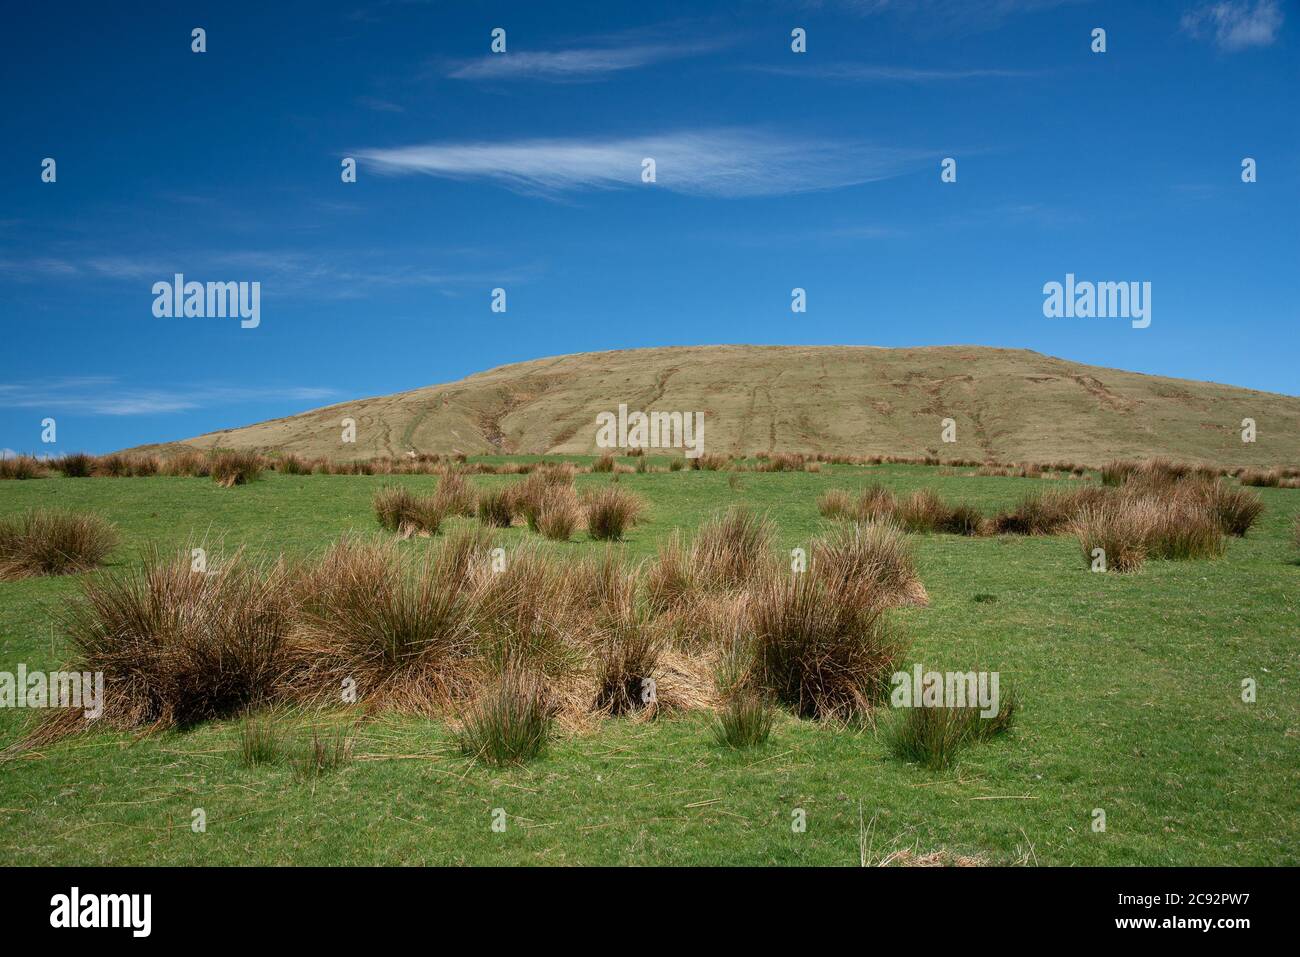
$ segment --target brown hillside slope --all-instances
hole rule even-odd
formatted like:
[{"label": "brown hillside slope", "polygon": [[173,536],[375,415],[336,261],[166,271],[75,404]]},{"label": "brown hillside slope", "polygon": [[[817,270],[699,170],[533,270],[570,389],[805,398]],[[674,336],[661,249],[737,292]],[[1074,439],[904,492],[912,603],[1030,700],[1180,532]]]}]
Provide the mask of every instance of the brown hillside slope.
[{"label": "brown hillside slope", "polygon": [[[499,367],[456,382],[345,403],[150,449],[167,452],[188,448],[253,449],[346,459],[420,452],[509,453],[594,453],[597,412],[618,410],[705,412],[705,451],[722,453],[772,451],[872,454],[1023,461],[1069,460],[1097,465],[1110,458],[1160,455],[1224,465],[1292,465],[1300,461],[1300,398],[1216,384],[1151,376],[1080,364],[1027,351],[961,346],[889,349],[851,346],[703,346],[628,350],[553,357]],[[1246,445],[1239,437],[1243,417],[1257,421],[1258,442]],[[957,443],[941,443],[941,420],[957,421]],[[341,443],[342,419],[356,420],[356,444]]]}]

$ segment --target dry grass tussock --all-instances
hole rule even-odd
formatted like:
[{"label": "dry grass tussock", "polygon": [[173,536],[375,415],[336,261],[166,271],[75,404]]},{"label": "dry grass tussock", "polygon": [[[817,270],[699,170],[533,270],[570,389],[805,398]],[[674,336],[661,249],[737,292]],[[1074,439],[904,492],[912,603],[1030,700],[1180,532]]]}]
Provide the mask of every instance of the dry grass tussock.
[{"label": "dry grass tussock", "polygon": [[94,514],[47,509],[35,509],[0,520],[0,582],[35,576],[72,574],[86,571],[99,565],[119,542],[119,536],[114,526]]},{"label": "dry grass tussock", "polygon": [[[560,561],[538,541],[495,555],[491,531],[477,524],[459,527],[429,547],[344,538],[320,557],[297,564],[211,557],[206,572],[193,569],[188,551],[169,556],[153,552],[129,571],[90,576],[62,621],[80,669],[105,672],[106,723],[113,728],[151,729],[230,717],[268,706],[359,707],[453,718],[482,736],[494,720],[579,731],[610,715],[650,721],[664,711],[736,706],[734,740],[753,743],[774,704],[814,718],[852,719],[874,706],[902,642],[886,618],[888,607],[924,596],[902,533],[888,525],[848,526],[811,545],[808,571],[796,574],[777,559],[766,519],[734,510],[707,524],[689,547],[679,538],[654,561],[630,566],[615,547],[581,561]],[[83,729],[85,720],[62,714],[44,721],[31,742]],[[716,678],[725,655],[746,662],[723,695]],[[524,686],[533,680],[545,691],[535,695]]]}]

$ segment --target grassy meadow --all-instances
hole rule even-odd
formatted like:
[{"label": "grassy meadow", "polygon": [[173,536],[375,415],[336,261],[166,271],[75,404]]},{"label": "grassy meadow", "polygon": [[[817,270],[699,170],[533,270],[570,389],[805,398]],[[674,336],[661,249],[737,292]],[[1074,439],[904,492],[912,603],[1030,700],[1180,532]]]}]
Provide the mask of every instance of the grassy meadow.
[{"label": "grassy meadow", "polygon": [[[965,749],[948,770],[932,771],[893,756],[884,731],[896,715],[880,712],[873,729],[778,715],[766,745],[734,752],[715,741],[708,711],[662,712],[654,721],[610,717],[589,731],[557,734],[541,757],[521,765],[495,768],[462,756],[444,722],[390,713],[296,711],[277,718],[295,740],[344,729],[352,738],[350,759],[327,773],[305,774],[291,761],[244,761],[245,723],[235,719],[152,733],[102,731],[70,737],[0,764],[0,852],[10,864],[101,865],[378,864],[853,865],[934,855],[1000,865],[1284,865],[1300,863],[1300,553],[1292,539],[1300,489],[1261,488],[1264,512],[1245,538],[1230,538],[1223,558],[1189,561],[1150,560],[1132,574],[1092,574],[1073,536],[910,535],[930,605],[890,610],[888,617],[910,644],[904,660],[935,670],[993,669],[1015,687],[1020,708],[1008,733]],[[258,481],[226,489],[206,478],[43,479],[0,482],[0,519],[40,506],[92,511],[114,523],[121,537],[106,567],[129,569],[150,542],[169,550],[196,544],[263,555],[314,556],[348,532],[391,540],[376,524],[371,500],[383,485],[430,491],[438,480],[428,475],[294,475],[268,472]],[[805,547],[835,524],[818,514],[819,494],[881,482],[901,495],[924,487],[992,514],[1035,489],[1082,483],[974,475],[972,470],[905,465],[825,466],[818,472],[686,471],[618,474],[619,486],[644,498],[648,511],[617,548],[629,563],[652,557],[675,528],[689,533],[733,503],[768,514],[779,550]],[[84,575],[0,581],[0,671],[55,670],[69,663],[69,645],[52,620]],[[553,543],[518,525],[495,533],[505,549],[528,540],[563,558],[610,548],[582,536]],[[0,708],[0,748],[22,737],[32,713]],[[457,517],[435,537],[404,540],[402,550],[436,549],[449,530],[474,520]],[[519,480],[516,476],[478,475],[470,479],[480,490]],[[609,484],[610,474],[579,474],[578,491]],[[1257,681],[1257,701],[1241,701],[1245,678]],[[192,830],[194,809],[203,809],[206,831]],[[1094,809],[1105,811],[1105,832],[1093,830]]]}]

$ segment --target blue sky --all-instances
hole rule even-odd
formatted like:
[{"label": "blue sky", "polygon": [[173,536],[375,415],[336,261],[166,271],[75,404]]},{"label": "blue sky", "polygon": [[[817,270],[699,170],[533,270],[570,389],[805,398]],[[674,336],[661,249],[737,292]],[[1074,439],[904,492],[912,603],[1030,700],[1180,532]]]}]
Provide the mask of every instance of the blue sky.
[{"label": "blue sky", "polygon": [[[42,453],[101,451],[261,421],[336,401],[427,386],[508,362],[581,351],[709,343],[921,345],[962,343],[1024,348],[1101,365],[1297,394],[1299,11],[1281,0],[1128,3],[979,0],[727,3],[463,3],[316,0],[300,3],[11,4],[0,43],[5,108],[0,115],[0,447]],[[1042,286],[1070,272],[1082,279],[1152,283],[1152,325],[1139,331],[1122,319],[1045,319]],[[261,324],[253,330],[225,318],[155,318],[151,286],[178,273],[190,280],[261,282]],[[41,445],[41,418],[57,418],[58,444]],[[358,158],[358,182],[340,182],[342,157]],[[791,288],[807,289],[807,313],[790,312]],[[641,157],[656,158],[657,183],[641,183]],[[1242,157],[1258,161],[1258,183],[1241,182]],[[957,183],[940,182],[942,158],[957,159]],[[207,30],[207,53],[191,53],[191,28]],[[492,288],[507,289],[507,313],[490,311]],[[506,54],[488,52],[495,27],[506,29]],[[1090,52],[1093,27],[1107,30],[1105,54]],[[807,53],[790,51],[793,28],[807,30]],[[41,182],[43,158],[57,160],[57,182]]]}]

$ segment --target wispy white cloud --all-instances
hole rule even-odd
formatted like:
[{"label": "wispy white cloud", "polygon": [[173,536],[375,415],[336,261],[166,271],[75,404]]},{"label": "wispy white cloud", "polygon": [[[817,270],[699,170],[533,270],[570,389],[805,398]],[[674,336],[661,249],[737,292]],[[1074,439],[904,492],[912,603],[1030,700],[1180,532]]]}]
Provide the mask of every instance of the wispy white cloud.
[{"label": "wispy white cloud", "polygon": [[[354,153],[377,173],[392,175],[420,174],[459,180],[488,180],[520,192],[550,195],[585,189],[613,189],[625,187],[661,188],[688,194],[725,197],[760,196],[844,187],[898,176],[933,158],[934,152],[810,138],[794,132],[772,133],[755,130],[723,129],[627,138],[535,139],[496,143],[436,143],[386,149],[364,149]],[[641,182],[643,159],[654,158],[657,178],[653,187]]]},{"label": "wispy white cloud", "polygon": [[354,98],[354,102],[363,107],[376,112],[399,113],[405,112],[405,109],[399,104],[382,98],[370,96],[359,96]]},{"label": "wispy white cloud", "polygon": [[466,80],[510,80],[521,79],[559,82],[592,81],[606,75],[648,66],[660,62],[699,55],[719,49],[723,44],[713,40],[673,40],[653,37],[642,33],[611,36],[588,42],[585,46],[553,51],[526,50],[484,55],[478,58],[452,62],[445,74],[452,78]]},{"label": "wispy white cloud", "polygon": [[1209,37],[1222,51],[1235,52],[1257,46],[1267,46],[1273,43],[1284,20],[1281,3],[1275,0],[1221,0],[1217,2],[1204,4],[1184,14],[1181,22],[1182,30],[1194,37]]},{"label": "wispy white cloud", "polygon": [[446,291],[486,282],[528,282],[540,275],[541,267],[535,263],[503,267],[474,265],[474,251],[442,250],[429,253],[426,260],[435,264],[410,266],[369,258],[362,254],[326,255],[290,249],[286,250],[179,251],[164,256],[154,252],[125,255],[70,254],[57,257],[0,258],[0,281],[30,282],[107,280],[140,284],[152,302],[151,286],[156,280],[170,281],[176,272],[196,280],[244,280],[261,282],[264,295],[317,299],[358,299],[379,288],[430,287]]},{"label": "wispy white cloud", "polygon": [[213,406],[224,406],[253,401],[319,401],[335,396],[334,390],[313,387],[265,388],[227,386],[206,384],[174,388],[149,389],[122,385],[115,376],[84,376],[59,378],[23,383],[0,383],[0,403],[11,407],[89,415],[122,416],[172,413]]},{"label": "wispy white cloud", "polygon": [[762,66],[754,68],[760,71],[778,75],[855,82],[936,83],[980,79],[1028,77],[1038,75],[1031,71],[989,68],[953,69],[931,69],[848,63],[818,63],[805,66]]}]

